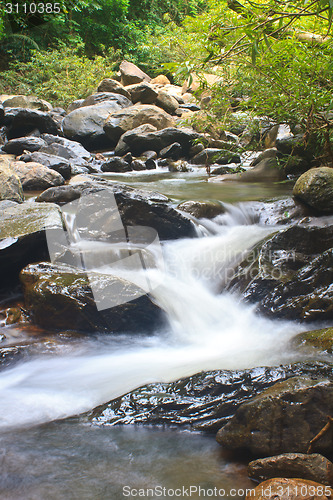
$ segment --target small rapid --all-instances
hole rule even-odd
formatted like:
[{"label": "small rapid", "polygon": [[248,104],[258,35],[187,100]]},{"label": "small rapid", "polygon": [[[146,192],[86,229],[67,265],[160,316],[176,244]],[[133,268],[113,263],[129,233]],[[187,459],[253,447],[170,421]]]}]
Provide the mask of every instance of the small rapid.
[{"label": "small rapid", "polygon": [[[240,263],[257,243],[279,229],[272,227],[259,225],[241,205],[237,207],[228,207],[227,212],[211,221],[201,219],[198,231],[200,237],[167,242],[163,244],[163,258],[154,269],[119,273],[138,284],[147,278],[152,285],[152,297],[165,313],[165,325],[151,337],[138,334],[134,336],[105,337],[101,340],[82,342],[81,348],[69,354],[53,356],[47,355],[18,364],[0,373],[0,430],[31,426],[76,415],[85,412],[149,383],[168,382],[202,371],[217,369],[242,369],[265,365],[271,366],[296,360],[287,343],[300,330],[300,326],[291,322],[270,320],[259,316],[255,311],[255,307],[244,303],[239,296],[223,291],[224,284],[232,277],[236,265]],[[103,272],[107,272],[107,266],[103,265]],[[116,272],[113,266],[109,273]]]}]

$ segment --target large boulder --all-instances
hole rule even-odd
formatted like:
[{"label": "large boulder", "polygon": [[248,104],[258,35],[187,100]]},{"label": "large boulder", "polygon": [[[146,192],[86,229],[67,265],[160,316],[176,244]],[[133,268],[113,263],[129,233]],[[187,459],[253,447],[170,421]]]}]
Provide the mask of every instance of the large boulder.
[{"label": "large boulder", "polygon": [[100,104],[81,107],[72,111],[63,119],[62,126],[64,134],[69,139],[80,142],[88,149],[97,149],[106,146],[110,146],[116,141],[110,141],[110,138],[104,132],[103,127],[107,118],[122,109],[128,107],[131,103],[126,97],[119,94],[114,94],[114,99],[105,101]]},{"label": "large boulder", "polygon": [[33,96],[17,95],[1,95],[0,99],[4,108],[25,108],[39,110],[45,112],[52,111],[52,105],[46,101]]},{"label": "large boulder", "polygon": [[333,168],[327,167],[317,167],[309,170],[300,176],[293,189],[293,195],[298,199],[322,213],[333,213]]},{"label": "large boulder", "polygon": [[22,186],[24,190],[30,190],[39,191],[47,189],[54,186],[59,186],[64,184],[65,180],[62,175],[57,172],[38,163],[32,162],[27,163],[20,161],[16,161],[11,163],[11,167],[12,169],[20,179]]},{"label": "large boulder", "polygon": [[319,363],[297,363],[289,365],[274,367],[262,367],[249,370],[220,370],[208,372],[203,372],[169,383],[155,383],[147,385],[129,393],[111,402],[105,407],[93,411],[94,423],[103,425],[107,424],[112,425],[125,423],[138,424],[184,426],[211,433],[215,433],[232,418],[236,411],[241,405],[277,382],[299,375],[329,377],[333,376],[331,364]]},{"label": "large boulder", "polygon": [[[100,192],[104,190],[109,190],[114,194],[123,225],[126,226],[143,226],[151,228],[157,231],[160,239],[173,239],[184,237],[195,236],[194,224],[187,218],[168,204],[168,198],[156,192],[152,192],[134,189],[124,184],[115,183],[90,176],[76,182],[74,177],[71,185],[55,188],[50,188],[38,197],[38,201],[50,201],[62,204],[66,199],[66,202],[76,199],[83,194],[85,195]],[[101,220],[100,228],[105,227],[105,223],[103,220],[103,208],[99,213],[94,207],[94,204],[84,207],[87,211],[85,216],[84,225],[88,227],[87,213],[90,213],[92,218],[91,225],[96,225],[96,221]],[[106,226],[105,233],[105,238],[108,238],[108,233],[112,228]]]},{"label": "large boulder", "polygon": [[158,93],[157,100],[156,98],[155,104],[166,111],[168,113],[172,115],[175,114],[176,110],[179,108],[179,104],[176,98],[171,95],[167,92],[161,89]]},{"label": "large boulder", "polygon": [[91,158],[91,153],[87,150],[78,142],[67,139],[63,137],[56,136],[49,134],[43,134],[42,137],[48,145],[53,145],[56,143],[61,145],[72,151],[72,152],[75,157],[79,157],[87,160]]},{"label": "large boulder", "polygon": [[32,109],[14,108],[6,109],[5,122],[7,129],[6,133],[9,140],[10,139],[26,136],[37,130],[41,133],[48,133],[56,135],[58,134],[58,129],[56,121],[48,113]]},{"label": "large boulder", "polygon": [[287,478],[300,478],[315,481],[327,485],[333,485],[333,465],[331,461],[319,454],[286,453],[285,454],[259,459],[250,462],[248,468],[248,473],[250,478],[260,481],[278,477]]},{"label": "large boulder", "polygon": [[86,160],[80,156],[77,156],[70,147],[57,143],[53,143],[42,147],[39,151],[39,153],[45,153],[45,154],[63,158],[68,161],[72,165],[86,166],[88,165]]},{"label": "large boulder", "polygon": [[69,161],[62,157],[40,152],[33,152],[29,157],[31,161],[42,164],[42,165],[55,171],[62,175],[65,179],[69,179],[71,176],[71,165]]},{"label": "large boulder", "polygon": [[0,201],[5,200],[10,200],[21,203],[24,199],[24,197],[21,183],[17,175],[10,167],[11,162],[14,160],[14,156],[10,155],[0,155]]},{"label": "large boulder", "polygon": [[[145,292],[132,283],[122,278],[106,274],[89,272],[89,279],[86,273],[79,269],[70,266],[45,263],[32,264],[22,270],[20,277],[24,293],[25,304],[35,323],[44,328],[55,330],[63,329],[76,331],[91,332],[101,331],[113,333],[126,332],[136,332],[147,333],[154,329],[161,320],[160,310],[151,300]],[[92,289],[98,294],[100,301],[108,303],[108,297],[117,294],[118,298],[121,297],[121,303],[107,309],[98,310],[94,300]]]},{"label": "large boulder", "polygon": [[141,105],[138,104],[111,114],[106,120],[104,126],[105,135],[112,141],[117,142],[124,133],[137,127],[144,124],[150,124],[154,126],[159,130],[170,127],[174,124],[172,117],[160,108],[150,105]]},{"label": "large boulder", "polygon": [[8,207],[1,211],[0,226],[0,255],[1,285],[3,286],[18,280],[19,273],[23,267],[30,263],[49,258],[45,230],[49,231],[58,230],[63,227],[62,217],[58,206],[53,204],[27,202],[22,204]]},{"label": "large boulder", "polygon": [[[240,264],[226,288],[240,292],[247,301],[256,302],[259,310],[268,315],[304,321],[310,321],[318,319],[329,320],[332,314],[330,303],[331,299],[330,282],[332,275],[331,251],[333,234],[333,224],[308,226],[304,225],[294,225],[271,236],[256,246],[244,262]],[[273,217],[271,223],[276,223]]]},{"label": "large boulder", "polygon": [[304,479],[273,478],[264,482],[259,485],[247,495],[245,500],[328,500],[332,497],[333,489],[317,482]]},{"label": "large boulder", "polygon": [[[230,421],[217,432],[217,440],[223,447],[233,450],[246,450],[256,456],[269,456],[277,454],[295,452],[306,453],[311,440],[316,436],[327,423],[327,416],[333,413],[333,382],[327,379],[313,379],[306,377],[293,377],[285,381],[279,382],[239,407]],[[318,440],[313,445],[313,451],[324,454],[333,453],[333,429],[330,429],[326,435]]]},{"label": "large boulder", "polygon": [[121,84],[125,86],[142,82],[150,82],[151,78],[139,68],[134,64],[125,60],[120,64]]},{"label": "large boulder", "polygon": [[129,91],[119,82],[113,79],[109,78],[104,78],[99,84],[97,90],[97,92],[110,92],[115,94],[119,94],[123,95],[129,99],[131,99],[131,97]]},{"label": "large boulder", "polygon": [[132,101],[135,104],[139,102],[142,104],[154,104],[158,96],[158,90],[151,85],[147,83],[138,83],[140,84],[135,84],[127,86],[126,89],[129,93]]},{"label": "large boulder", "polygon": [[150,132],[143,132],[143,130],[139,128],[131,130],[122,135],[121,140],[122,143],[127,145],[132,154],[139,155],[149,150],[158,152],[174,143],[178,143],[181,145],[184,155],[188,154],[189,151],[195,140],[201,137],[201,134],[189,128],[183,128],[167,127],[166,129]]},{"label": "large boulder", "polygon": [[33,152],[37,151],[47,144],[43,139],[39,137],[28,136],[26,137],[22,137],[10,140],[4,145],[2,149],[9,154],[13,154],[17,156],[21,155],[25,151]]}]

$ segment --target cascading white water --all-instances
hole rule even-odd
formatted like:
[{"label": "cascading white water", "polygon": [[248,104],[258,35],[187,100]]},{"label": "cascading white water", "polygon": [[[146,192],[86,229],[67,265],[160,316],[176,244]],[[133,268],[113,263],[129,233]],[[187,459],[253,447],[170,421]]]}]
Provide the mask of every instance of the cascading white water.
[{"label": "cascading white water", "polygon": [[249,223],[252,219],[239,207],[212,221],[203,221],[204,233],[211,235],[193,239],[185,239],[164,243],[164,266],[146,271],[138,271],[130,276],[134,282],[139,283],[145,272],[153,285],[153,297],[166,313],[168,325],[152,337],[132,336],[127,339],[110,337],[109,343],[105,338],[92,349],[91,345],[75,354],[53,357],[47,356],[17,365],[0,373],[0,428],[5,429],[15,427],[33,425],[78,414],[109,401],[145,384],[155,382],[167,382],[205,370],[220,369],[241,369],[264,365],[272,365],[293,360],[293,355],[285,347],[290,338],[300,330],[299,326],[290,322],[273,321],[257,316],[253,307],[242,303],[240,297],[227,293],[219,293],[219,289],[236,265],[256,243],[277,229]]}]

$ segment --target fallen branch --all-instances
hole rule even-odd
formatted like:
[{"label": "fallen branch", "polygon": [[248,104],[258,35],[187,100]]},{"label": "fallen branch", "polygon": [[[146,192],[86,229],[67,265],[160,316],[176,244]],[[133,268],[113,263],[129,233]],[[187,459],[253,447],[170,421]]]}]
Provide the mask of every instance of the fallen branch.
[{"label": "fallen branch", "polygon": [[313,445],[322,437],[328,432],[333,424],[333,417],[328,416],[328,421],[327,423],[320,431],[310,442],[309,446],[307,450],[307,454],[311,454],[312,453]]}]

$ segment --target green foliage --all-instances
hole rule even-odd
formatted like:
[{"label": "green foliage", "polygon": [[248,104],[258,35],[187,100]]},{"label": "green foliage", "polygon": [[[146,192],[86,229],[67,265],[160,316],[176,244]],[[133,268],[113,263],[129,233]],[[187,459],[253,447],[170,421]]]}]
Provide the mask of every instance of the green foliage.
[{"label": "green foliage", "polygon": [[112,76],[115,67],[119,60],[116,52],[110,50],[106,55],[90,59],[85,56],[78,55],[73,47],[62,46],[58,49],[43,51],[33,51],[31,60],[24,63],[16,63],[11,65],[11,69],[3,72],[0,84],[0,93],[33,94],[45,99],[58,106],[66,106],[75,99],[83,98],[96,91],[96,86],[101,79]]}]

